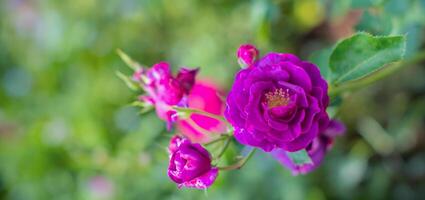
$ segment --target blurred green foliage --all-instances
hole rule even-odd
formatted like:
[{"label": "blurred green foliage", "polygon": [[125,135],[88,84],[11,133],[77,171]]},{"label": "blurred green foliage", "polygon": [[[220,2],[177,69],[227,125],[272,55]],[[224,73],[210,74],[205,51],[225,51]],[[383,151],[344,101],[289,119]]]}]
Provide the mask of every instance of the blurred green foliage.
[{"label": "blurred green foliage", "polygon": [[[130,72],[115,52],[118,47],[147,66],[166,59],[176,68],[180,66],[201,66],[201,78],[214,81],[226,90],[230,87],[234,74],[238,68],[234,53],[240,44],[249,42],[257,45],[263,53],[270,51],[291,52],[307,59],[314,51],[330,47],[341,37],[346,37],[355,31],[364,31],[379,35],[407,34],[407,46],[406,59],[410,59],[424,51],[425,0],[214,0],[210,1],[190,0],[81,0],[68,1],[40,0],[2,0],[0,4],[0,199],[292,199],[419,199],[425,197],[425,73],[424,62],[415,62],[382,82],[343,96],[342,108],[334,114],[348,124],[349,130],[345,136],[338,139],[333,149],[319,169],[309,175],[292,177],[290,173],[265,153],[259,153],[240,171],[222,172],[216,182],[208,191],[178,190],[166,175],[167,161],[166,147],[171,133],[166,133],[164,123],[158,120],[153,112],[140,117],[136,109],[126,105],[133,101],[135,95],[115,76],[115,71]],[[234,145],[226,156],[230,158],[241,150],[241,146]]]}]

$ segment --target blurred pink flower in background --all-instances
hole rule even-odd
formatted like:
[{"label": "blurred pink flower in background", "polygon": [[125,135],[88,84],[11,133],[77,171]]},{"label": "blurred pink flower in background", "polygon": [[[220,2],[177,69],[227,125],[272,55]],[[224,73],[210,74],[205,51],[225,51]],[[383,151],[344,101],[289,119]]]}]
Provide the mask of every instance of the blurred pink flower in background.
[{"label": "blurred pink flower in background", "polygon": [[[217,85],[209,81],[201,80],[197,80],[190,93],[188,97],[188,107],[203,110],[203,111],[218,115],[223,115],[224,109],[224,103],[220,97],[220,90]],[[203,133],[202,129],[209,132],[216,133],[223,133],[226,131],[226,127],[224,123],[215,119],[198,114],[192,114],[189,120],[182,120],[177,122],[177,128],[178,132],[184,135],[189,138],[192,142],[196,142],[200,143],[207,142],[212,137]]]},{"label": "blurred pink flower in background", "polygon": [[95,176],[90,179],[88,184],[90,193],[92,198],[95,199],[112,199],[115,189],[113,182],[112,182],[104,177],[102,176]]}]

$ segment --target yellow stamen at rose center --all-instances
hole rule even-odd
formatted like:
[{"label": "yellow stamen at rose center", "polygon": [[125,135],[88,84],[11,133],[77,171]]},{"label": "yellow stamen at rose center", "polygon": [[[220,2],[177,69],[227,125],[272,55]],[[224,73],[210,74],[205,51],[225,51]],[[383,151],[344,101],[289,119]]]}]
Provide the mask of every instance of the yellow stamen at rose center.
[{"label": "yellow stamen at rose center", "polygon": [[268,108],[272,108],[281,106],[285,106],[289,104],[291,99],[290,100],[289,90],[287,89],[285,90],[281,88],[271,91],[266,93],[265,95]]}]

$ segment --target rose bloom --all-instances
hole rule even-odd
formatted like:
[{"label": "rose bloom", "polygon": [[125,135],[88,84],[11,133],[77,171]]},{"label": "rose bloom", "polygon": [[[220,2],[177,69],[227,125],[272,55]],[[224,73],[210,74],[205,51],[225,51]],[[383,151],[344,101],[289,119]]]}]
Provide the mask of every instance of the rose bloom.
[{"label": "rose bloom", "polygon": [[307,146],[306,150],[308,154],[311,159],[312,163],[308,163],[300,165],[295,164],[292,160],[288,157],[287,152],[282,149],[276,149],[271,152],[274,158],[278,160],[280,163],[291,171],[293,175],[309,173],[319,167],[326,154],[331,148],[335,137],[344,133],[346,129],[345,128],[344,124],[340,122],[335,120],[331,120],[327,129],[317,137],[313,139],[313,141]]},{"label": "rose bloom", "polygon": [[[189,108],[193,108],[217,115],[222,115],[224,111],[224,103],[221,99],[218,94],[220,93],[218,87],[212,83],[204,80],[197,80],[190,93],[187,100]],[[224,123],[216,119],[211,118],[200,114],[192,114],[190,118],[196,125],[191,124],[186,120],[180,120],[176,123],[178,132],[181,133],[187,137],[193,142],[198,142],[200,143],[209,141],[211,139],[210,135],[205,134],[205,133],[199,129],[212,133],[223,133],[226,131],[226,127]]]},{"label": "rose bloom", "polygon": [[326,110],[329,102],[329,98],[327,93],[328,87],[326,82],[321,76],[318,68],[314,64],[301,60],[294,55],[290,54],[273,52],[267,54],[262,58],[254,62],[250,67],[240,70],[237,74],[233,85],[227,98],[225,116],[234,128],[234,136],[240,143],[260,148],[268,152],[276,148],[282,148],[283,150],[293,152],[306,148],[320,132],[324,131],[328,127],[329,120]]},{"label": "rose bloom", "polygon": [[170,156],[169,166],[168,171],[168,175],[172,181],[178,184],[178,188],[184,187],[200,189],[205,189],[212,185],[216,178],[218,174],[218,169],[211,166],[211,157],[207,150],[199,144],[195,143],[191,143],[188,139],[182,138],[178,136],[175,136],[171,139],[169,148]]},{"label": "rose bloom", "polygon": [[166,62],[160,62],[147,69],[142,68],[133,74],[133,79],[141,84],[141,87],[146,91],[146,95],[139,96],[139,100],[149,105],[153,105],[155,108],[159,118],[167,122],[167,128],[170,129],[173,122],[177,121],[176,111],[172,110],[172,106],[178,106],[187,107],[187,96],[194,85],[195,79],[198,69],[193,69],[181,68],[176,77],[173,76],[170,69],[170,65]]}]

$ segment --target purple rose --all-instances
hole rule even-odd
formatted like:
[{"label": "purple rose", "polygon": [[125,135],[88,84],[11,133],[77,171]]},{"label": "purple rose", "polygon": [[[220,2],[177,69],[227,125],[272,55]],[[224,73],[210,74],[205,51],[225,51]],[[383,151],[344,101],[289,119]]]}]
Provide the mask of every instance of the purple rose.
[{"label": "purple rose", "polygon": [[314,64],[301,60],[292,54],[276,53],[269,53],[257,61],[249,68],[240,70],[237,74],[233,85],[227,99],[227,104],[225,114],[226,119],[231,123],[235,130],[234,135],[237,140],[243,144],[261,148],[268,152],[276,148],[281,148],[287,151],[297,151],[306,148],[318,134],[327,128],[329,120],[326,110],[329,102],[329,98],[327,93],[328,87],[326,82],[320,74],[319,70]]},{"label": "purple rose", "polygon": [[133,75],[133,80],[138,81],[146,92],[146,95],[141,96],[139,100],[147,104],[155,106],[158,117],[166,121],[168,129],[170,129],[173,122],[177,120],[176,113],[172,108],[172,106],[187,106],[187,96],[194,84],[196,75],[199,69],[191,69],[181,68],[176,77],[172,75],[169,64],[165,62],[160,62],[147,69],[140,68],[142,69],[136,71]]},{"label": "purple rose", "polygon": [[[288,157],[287,152],[282,149],[274,149],[271,153],[279,162],[287,168],[291,170],[293,175],[301,174],[305,174],[310,172],[317,168],[321,163],[327,151],[329,151],[333,143],[334,137],[342,134],[345,132],[345,128],[344,124],[336,120],[332,120],[329,124],[329,126],[326,131],[322,133],[317,137],[307,146],[306,150],[312,161],[312,163],[305,164],[301,165],[298,165],[292,162],[292,160]],[[334,133],[332,135],[328,134],[330,132]]]},{"label": "purple rose", "polygon": [[177,137],[173,137],[170,143],[169,152],[171,153],[168,171],[168,175],[170,179],[177,183],[179,188],[184,187],[194,188],[199,189],[205,189],[209,187],[215,180],[218,174],[218,169],[211,166],[211,157],[207,150],[199,144],[191,143],[188,139]]}]

